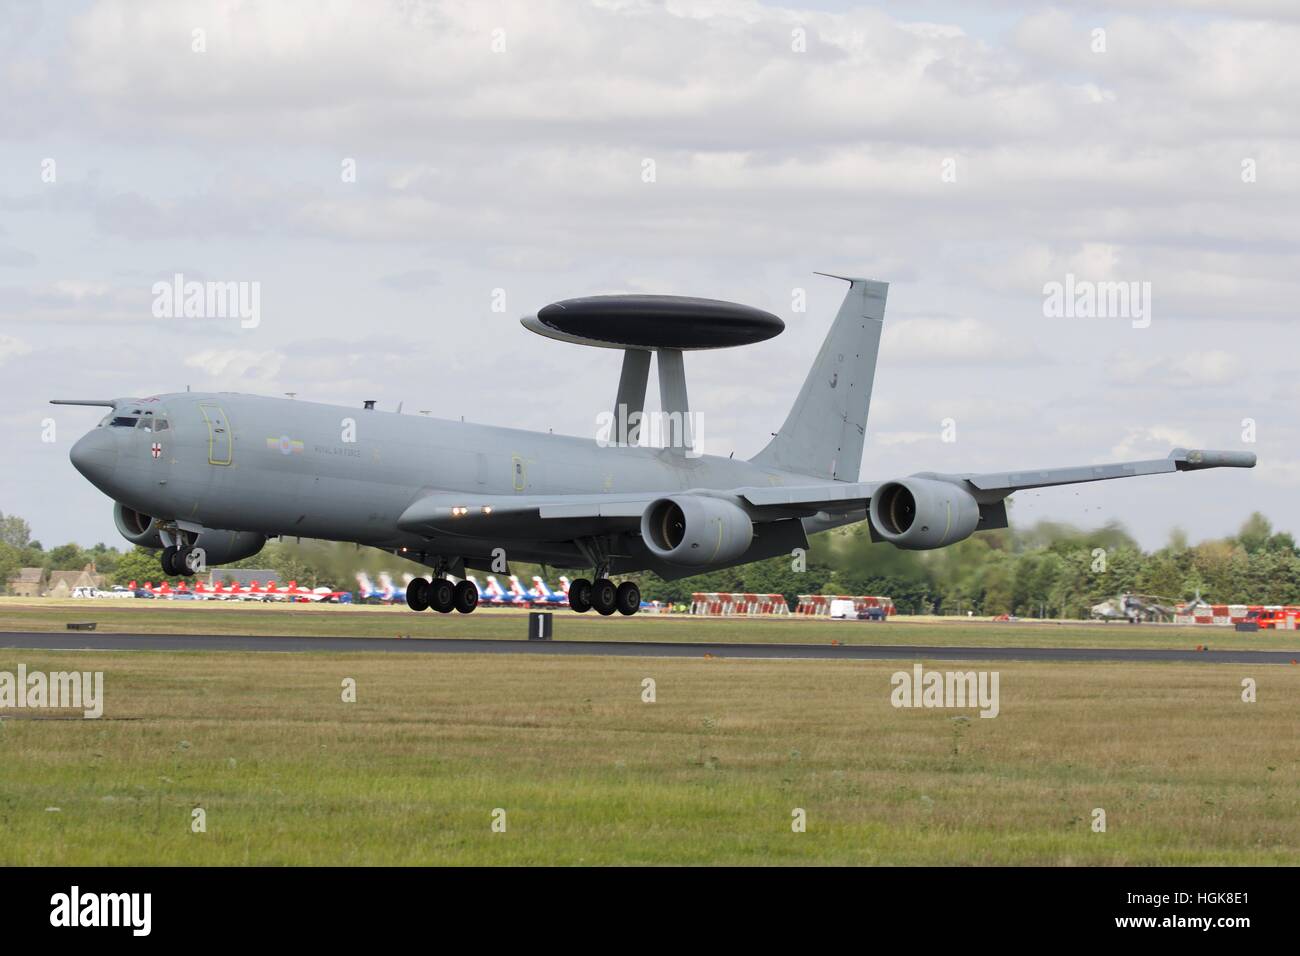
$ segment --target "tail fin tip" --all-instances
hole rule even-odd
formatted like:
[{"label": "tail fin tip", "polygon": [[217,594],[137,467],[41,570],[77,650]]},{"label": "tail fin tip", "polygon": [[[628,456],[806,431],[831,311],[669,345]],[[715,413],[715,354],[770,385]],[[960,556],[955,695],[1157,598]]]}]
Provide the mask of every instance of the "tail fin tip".
[{"label": "tail fin tip", "polygon": [[765,448],[750,460],[756,464],[835,480],[856,481],[859,470],[889,283],[862,278],[816,273],[849,282],[850,287],[784,424]]}]

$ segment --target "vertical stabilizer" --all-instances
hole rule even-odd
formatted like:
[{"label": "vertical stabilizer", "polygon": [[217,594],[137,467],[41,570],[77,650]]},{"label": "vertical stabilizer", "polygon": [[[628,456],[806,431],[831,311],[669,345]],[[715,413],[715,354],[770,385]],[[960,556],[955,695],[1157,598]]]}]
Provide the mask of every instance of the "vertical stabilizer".
[{"label": "vertical stabilizer", "polygon": [[850,288],[784,424],[768,445],[750,461],[756,464],[840,481],[856,481],[858,477],[889,283],[837,276],[850,282]]}]

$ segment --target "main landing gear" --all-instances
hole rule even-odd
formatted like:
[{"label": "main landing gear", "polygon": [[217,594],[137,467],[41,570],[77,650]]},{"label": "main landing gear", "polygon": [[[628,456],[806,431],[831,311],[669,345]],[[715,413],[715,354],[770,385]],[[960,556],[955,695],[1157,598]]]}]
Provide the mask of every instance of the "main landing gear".
[{"label": "main landing gear", "polygon": [[602,615],[608,616],[616,611],[624,615],[636,614],[640,607],[641,597],[639,587],[633,582],[627,581],[615,586],[613,582],[602,575],[593,582],[581,577],[570,584],[568,595],[571,609],[582,614],[593,609]]},{"label": "main landing gear", "polygon": [[448,613],[454,610],[466,614],[470,613],[476,608],[478,601],[478,591],[472,583],[466,579],[454,584],[445,577],[437,576],[431,580],[423,578],[413,578],[406,587],[406,602],[411,609],[417,611],[432,609],[441,613]]}]

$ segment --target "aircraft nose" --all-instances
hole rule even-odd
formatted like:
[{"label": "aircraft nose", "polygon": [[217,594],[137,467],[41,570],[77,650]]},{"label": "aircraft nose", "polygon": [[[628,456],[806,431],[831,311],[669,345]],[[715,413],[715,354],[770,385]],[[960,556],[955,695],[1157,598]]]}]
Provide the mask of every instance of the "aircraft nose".
[{"label": "aircraft nose", "polygon": [[113,437],[103,428],[97,428],[81,438],[75,443],[70,452],[70,459],[75,468],[86,478],[97,486],[101,486],[109,481],[117,463],[117,447]]}]

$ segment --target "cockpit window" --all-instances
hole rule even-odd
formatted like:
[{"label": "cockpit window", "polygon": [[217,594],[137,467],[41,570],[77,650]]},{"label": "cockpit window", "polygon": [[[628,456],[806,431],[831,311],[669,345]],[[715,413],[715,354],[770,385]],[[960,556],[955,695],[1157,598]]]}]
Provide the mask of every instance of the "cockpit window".
[{"label": "cockpit window", "polygon": [[169,428],[169,421],[165,418],[157,418],[154,423],[154,431],[158,432],[170,429]]},{"label": "cockpit window", "polygon": [[137,418],[132,416],[115,416],[109,423],[111,427],[134,427],[137,422]]}]

